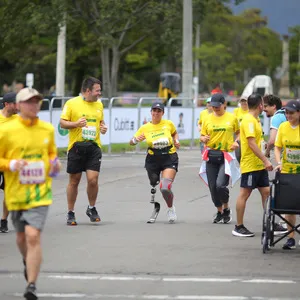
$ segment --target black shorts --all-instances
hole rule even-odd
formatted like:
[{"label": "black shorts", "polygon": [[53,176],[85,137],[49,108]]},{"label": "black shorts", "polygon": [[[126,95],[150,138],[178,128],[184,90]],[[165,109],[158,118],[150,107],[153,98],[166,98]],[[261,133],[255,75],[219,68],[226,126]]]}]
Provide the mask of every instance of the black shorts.
[{"label": "black shorts", "polygon": [[269,179],[267,170],[263,169],[265,170],[254,171],[246,173],[243,173],[241,176],[241,181],[240,185],[242,188],[246,188],[253,189],[260,187],[268,187],[269,185]]},{"label": "black shorts", "polygon": [[172,154],[160,155],[152,155],[148,154],[146,157],[145,162],[145,167],[148,172],[153,172],[158,174],[162,171],[166,169],[172,169],[176,170],[177,173],[178,169],[178,165],[179,161],[177,152]]},{"label": "black shorts", "polygon": [[101,148],[97,144],[90,142],[76,142],[73,146],[68,152],[67,173],[72,174],[80,173],[89,170],[100,172],[102,153]]},{"label": "black shorts", "polygon": [[2,172],[0,172],[0,189],[4,190],[4,185],[5,187],[4,180],[4,173]]}]

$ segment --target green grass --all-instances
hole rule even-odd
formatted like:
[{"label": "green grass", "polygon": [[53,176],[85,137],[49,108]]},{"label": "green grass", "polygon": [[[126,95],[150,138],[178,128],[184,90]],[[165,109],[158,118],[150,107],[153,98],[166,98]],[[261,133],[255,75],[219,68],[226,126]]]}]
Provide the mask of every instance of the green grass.
[{"label": "green grass", "polygon": [[[111,152],[114,153],[120,153],[131,152],[135,152],[137,147],[135,146],[130,146],[129,143],[123,143],[119,144],[112,144],[111,147]],[[67,148],[58,148],[58,156],[61,158],[65,158],[67,154]],[[189,147],[190,145],[190,140],[182,140],[180,141],[181,147]],[[140,148],[140,150],[146,150],[147,148],[147,146],[145,142],[139,144]],[[108,153],[108,145],[103,145],[101,148],[103,153]],[[199,143],[199,141],[198,140],[194,140],[194,145],[198,145]]]}]

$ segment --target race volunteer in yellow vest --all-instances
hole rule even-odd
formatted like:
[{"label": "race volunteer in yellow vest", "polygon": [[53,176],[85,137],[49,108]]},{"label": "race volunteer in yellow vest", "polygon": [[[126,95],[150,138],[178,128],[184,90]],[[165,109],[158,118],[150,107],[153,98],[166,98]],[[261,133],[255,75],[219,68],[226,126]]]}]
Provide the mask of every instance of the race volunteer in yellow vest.
[{"label": "race volunteer in yellow vest", "polygon": [[[16,93],[10,92],[12,93],[9,93],[5,94],[2,100],[3,108],[0,112],[0,126],[5,123],[9,121],[13,120],[18,117],[17,113],[16,102]],[[8,220],[7,220],[9,213],[6,206],[5,201],[5,197],[3,200],[3,212],[0,225],[0,232],[5,233],[9,232],[8,231]],[[4,176],[3,172],[0,172],[0,189],[4,190],[5,185]]]},{"label": "race volunteer in yellow vest", "polygon": [[[225,224],[230,222],[232,218],[230,209],[228,204],[229,200],[229,190],[227,187],[229,183],[229,175],[225,173],[225,164],[224,153],[232,152],[239,146],[236,139],[234,141],[234,134],[238,140],[239,135],[239,128],[237,119],[233,114],[226,111],[225,106],[225,99],[223,95],[217,93],[212,96],[210,104],[214,111],[205,119],[201,129],[201,134],[200,141],[204,143],[208,150],[208,159],[206,165],[206,171],[208,184],[212,200],[217,210],[217,212],[213,219],[213,223],[223,223]],[[206,149],[203,154],[205,156]]]},{"label": "race volunteer in yellow vest", "polygon": [[92,222],[100,222],[100,217],[95,206],[98,193],[98,180],[101,164],[102,155],[101,146],[100,133],[105,134],[107,130],[104,121],[103,105],[100,99],[101,93],[101,81],[93,77],[89,77],[83,80],[80,96],[73,98],[67,101],[63,109],[61,116],[60,125],[62,128],[69,129],[68,160],[67,163],[67,173],[69,173],[69,183],[67,189],[68,212],[67,215],[67,225],[77,225],[74,209],[77,196],[78,188],[81,178],[82,172],[86,172],[87,184],[87,193],[89,204],[85,212]]},{"label": "race volunteer in yellow vest", "polygon": [[16,230],[17,240],[17,244],[23,258],[25,279],[28,283],[24,295],[25,299],[37,299],[35,283],[37,279],[41,263],[41,232],[45,223],[49,205],[52,203],[52,177],[57,175],[60,169],[60,164],[57,157],[57,152],[54,140],[54,127],[49,123],[39,120],[37,116],[40,109],[42,97],[35,89],[28,88],[24,88],[16,96],[17,107],[20,112],[20,116],[0,125],[0,170],[4,171],[5,185],[5,199],[7,207],[11,214],[13,224]]},{"label": "race volunteer in yellow vest", "polygon": [[130,145],[135,145],[145,139],[148,146],[148,153],[145,160],[145,166],[151,186],[154,187],[159,183],[160,190],[168,208],[167,212],[168,220],[171,223],[175,222],[177,218],[174,205],[173,204],[173,193],[171,189],[174,180],[178,169],[178,156],[176,152],[180,145],[176,128],[173,122],[169,120],[164,120],[162,119],[164,112],[164,104],[157,102],[152,104],[151,113],[152,121],[141,126],[130,141]]},{"label": "race volunteer in yellow vest", "polygon": [[[275,157],[277,164],[276,170],[280,170],[281,173],[296,174],[300,174],[300,127],[299,123],[300,117],[300,105],[299,101],[291,100],[287,104],[284,108],[286,117],[288,121],[281,123],[278,130],[275,142]],[[296,244],[294,236],[295,232],[289,233],[289,238],[283,246],[283,249],[288,250],[296,248]],[[296,215],[286,215],[285,217],[291,224],[295,226],[296,220]],[[283,154],[281,160],[281,154],[283,148]],[[288,224],[288,230],[291,230],[291,228]]]}]

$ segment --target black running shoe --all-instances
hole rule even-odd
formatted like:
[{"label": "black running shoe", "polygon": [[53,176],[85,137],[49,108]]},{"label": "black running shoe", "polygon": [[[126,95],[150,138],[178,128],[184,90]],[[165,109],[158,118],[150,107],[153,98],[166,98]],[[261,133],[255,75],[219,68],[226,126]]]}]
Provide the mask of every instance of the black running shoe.
[{"label": "black running shoe", "polygon": [[73,211],[69,211],[67,215],[67,225],[74,226],[78,225],[77,224],[75,217],[75,213]]},{"label": "black running shoe", "polygon": [[27,270],[26,266],[26,262],[24,258],[23,261],[24,269],[23,273],[26,281],[28,281]]},{"label": "black running shoe", "polygon": [[288,238],[288,239],[284,245],[283,245],[282,249],[287,250],[291,250],[296,248],[296,243],[294,238]]},{"label": "black running shoe", "polygon": [[100,216],[99,216],[97,211],[95,207],[91,208],[87,207],[86,214],[90,219],[91,222],[99,222],[101,221]]},{"label": "black running shoe", "polygon": [[0,232],[5,233],[9,232],[8,231],[8,221],[5,219],[1,219],[0,224]]},{"label": "black running shoe", "polygon": [[224,224],[226,224],[230,223],[232,219],[231,210],[229,208],[225,208],[223,211],[223,220]]},{"label": "black running shoe", "polygon": [[213,223],[217,224],[222,223],[223,223],[223,215],[222,213],[218,211],[216,215],[214,216]]},{"label": "black running shoe", "polygon": [[250,231],[242,224],[243,225],[238,225],[240,226],[235,225],[235,229],[231,231],[234,236],[243,237],[253,237],[254,235],[254,233]]},{"label": "black running shoe", "polygon": [[275,236],[282,235],[288,232],[289,231],[285,228],[279,223],[274,223],[274,234]]},{"label": "black running shoe", "polygon": [[36,287],[34,283],[30,283],[26,288],[25,292],[24,293],[24,298],[28,300],[37,300],[38,298],[36,292]]}]

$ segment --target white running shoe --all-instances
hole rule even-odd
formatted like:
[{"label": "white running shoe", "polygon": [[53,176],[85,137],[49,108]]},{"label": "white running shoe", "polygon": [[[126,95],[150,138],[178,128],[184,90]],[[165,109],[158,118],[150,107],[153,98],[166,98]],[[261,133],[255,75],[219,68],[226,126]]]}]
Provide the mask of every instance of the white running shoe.
[{"label": "white running shoe", "polygon": [[177,216],[175,211],[175,207],[174,206],[170,208],[168,208],[167,214],[168,218],[168,222],[170,223],[174,223],[177,219]]}]

